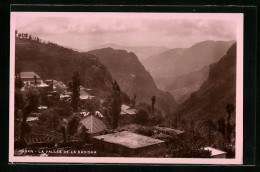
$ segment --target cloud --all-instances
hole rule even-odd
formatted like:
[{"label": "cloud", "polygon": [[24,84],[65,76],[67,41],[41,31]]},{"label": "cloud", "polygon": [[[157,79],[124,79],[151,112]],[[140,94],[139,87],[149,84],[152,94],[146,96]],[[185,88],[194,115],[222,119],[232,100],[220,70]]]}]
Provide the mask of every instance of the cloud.
[{"label": "cloud", "polygon": [[235,23],[231,21],[219,20],[193,20],[181,19],[169,20],[171,19],[164,20],[160,20],[156,19],[158,20],[145,20],[143,21],[147,27],[147,31],[152,31],[165,33],[166,35],[179,36],[177,37],[183,36],[184,37],[195,35],[207,37],[215,37],[221,39],[234,39],[235,37]]},{"label": "cloud", "polygon": [[157,14],[149,14],[117,13],[113,14],[103,13],[87,13],[83,15],[75,16],[68,12],[66,16],[59,15],[55,13],[52,14],[48,13],[41,16],[33,15],[18,15],[16,18],[16,29],[22,32],[26,32],[44,39],[52,41],[60,44],[69,46],[77,49],[79,48],[99,46],[99,44],[112,43],[131,46],[145,46],[149,45],[162,46],[166,46],[170,48],[181,47],[187,47],[197,42],[211,39],[216,40],[234,40],[236,37],[236,26],[234,21],[225,18],[219,19],[215,19],[181,18],[174,18],[174,14]]},{"label": "cloud", "polygon": [[104,19],[98,19],[94,21],[93,20],[89,20],[85,18],[80,18],[74,19],[76,18],[54,17],[40,17],[36,19],[32,19],[24,23],[20,22],[17,25],[17,29],[39,35],[48,34],[68,34],[66,33],[75,34],[93,34],[116,33],[126,33],[133,32],[137,30],[137,27],[132,22],[120,20]]}]

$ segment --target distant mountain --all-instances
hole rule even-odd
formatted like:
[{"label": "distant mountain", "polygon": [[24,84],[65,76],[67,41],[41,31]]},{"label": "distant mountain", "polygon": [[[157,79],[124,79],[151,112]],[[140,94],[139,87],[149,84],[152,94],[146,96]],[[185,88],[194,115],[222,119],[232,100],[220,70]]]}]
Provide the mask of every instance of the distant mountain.
[{"label": "distant mountain", "polygon": [[199,70],[193,71],[183,75],[173,78],[172,77],[171,83],[167,86],[166,86],[164,90],[166,90],[170,92],[174,97],[177,103],[179,104],[181,103],[189,97],[190,93],[191,93],[198,90],[204,81],[207,79],[209,71],[209,66],[206,66]]},{"label": "distant mountain", "polygon": [[[235,105],[236,101],[236,44],[233,44],[231,48],[227,52],[219,61],[211,65],[210,64],[209,75],[206,81],[202,85],[199,90],[191,94],[190,97],[179,106],[178,107],[175,113],[175,115],[179,114],[183,117],[191,119],[192,118],[198,120],[211,119],[216,120],[222,117],[226,117],[226,104],[231,103]],[[235,122],[235,113],[233,113],[231,117],[231,121]]]},{"label": "distant mountain", "polygon": [[91,88],[94,88],[103,90],[111,87],[112,77],[106,67],[94,56],[87,53],[82,54],[78,52],[72,50],[58,45],[41,43],[34,41],[26,39],[20,39],[16,38],[15,49],[15,64],[16,70],[23,71],[33,71],[40,75],[44,79],[51,79],[60,80],[66,83],[72,78],[73,71],[77,70],[80,74],[81,81],[81,85]]},{"label": "distant mountain", "polygon": [[99,59],[108,69],[112,75],[117,81],[121,89],[132,98],[135,92],[137,97],[136,100],[138,103],[143,102],[151,104],[151,99],[154,94],[157,98],[156,107],[157,108],[166,113],[172,112],[176,106],[175,100],[170,93],[164,92],[157,88],[151,75],[147,72],[134,53],[129,53],[124,50],[117,50],[110,48],[103,48],[105,49],[100,49],[87,52],[88,53],[94,55],[99,58]]},{"label": "distant mountain", "polygon": [[[226,52],[235,41],[205,41],[196,44],[189,48],[178,48],[170,50],[154,56],[149,57],[143,61],[143,64],[146,68],[151,74],[156,81],[160,81],[165,84],[156,83],[158,87],[162,89],[171,84],[171,79],[175,77],[195,71],[200,69],[205,66],[207,66],[213,63],[218,61]],[[161,81],[164,77],[167,81]]]},{"label": "distant mountain", "polygon": [[148,57],[159,54],[168,50],[169,50],[168,48],[160,46],[161,47],[153,46],[139,46],[141,47],[135,46],[137,47],[123,46],[119,45],[110,43],[111,44],[107,44],[101,45],[90,49],[93,49],[91,50],[106,48],[110,48],[108,47],[118,50],[126,50],[126,51],[135,53],[139,59],[141,61],[145,60]]}]

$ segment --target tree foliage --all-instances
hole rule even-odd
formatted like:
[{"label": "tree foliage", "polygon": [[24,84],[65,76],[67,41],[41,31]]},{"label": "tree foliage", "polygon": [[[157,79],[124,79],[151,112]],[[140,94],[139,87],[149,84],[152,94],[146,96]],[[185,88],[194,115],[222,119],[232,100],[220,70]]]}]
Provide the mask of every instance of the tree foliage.
[{"label": "tree foliage", "polygon": [[69,135],[69,139],[70,141],[70,136],[73,136],[76,132],[78,128],[79,124],[79,120],[78,117],[74,116],[70,118],[68,122],[67,129]]},{"label": "tree foliage", "polygon": [[119,86],[116,81],[114,81],[112,86],[112,90],[110,94],[106,99],[103,105],[104,107],[104,112],[106,119],[110,126],[114,129],[118,127],[119,117],[121,110],[121,99],[120,94],[121,92]]},{"label": "tree foliage", "polygon": [[203,149],[204,146],[205,148],[205,143],[204,143],[202,138],[200,134],[199,133],[194,131],[195,132],[189,132],[187,133],[182,137],[176,140],[176,142],[170,144],[169,146],[170,150],[169,149],[170,155],[170,157],[179,158],[209,158],[211,154],[211,152]]},{"label": "tree foliage", "polygon": [[16,90],[20,90],[24,85],[22,80],[20,76],[20,74],[16,74],[15,77],[15,88]]},{"label": "tree foliage", "polygon": [[69,117],[73,112],[73,109],[72,108],[67,101],[60,101],[56,107],[54,109],[60,117],[65,118]]},{"label": "tree foliage", "polygon": [[79,72],[75,71],[73,74],[72,79],[72,107],[74,112],[76,112],[78,109],[80,97],[80,79]]},{"label": "tree foliage", "polygon": [[25,134],[28,132],[27,128],[29,127],[26,127],[27,125],[26,121],[28,116],[32,111],[37,110],[37,108],[39,104],[40,95],[37,89],[33,87],[30,87],[26,92],[26,102],[23,109],[23,117],[21,125],[21,131],[20,138],[23,142]]},{"label": "tree foliage", "polygon": [[155,108],[156,97],[154,95],[151,99],[151,105],[153,111]]},{"label": "tree foliage", "polygon": [[142,109],[140,109],[137,113],[135,117],[135,123],[144,125],[148,123],[148,114],[146,110]]},{"label": "tree foliage", "polygon": [[94,112],[100,109],[100,100],[99,99],[95,97],[96,98],[90,99],[92,100],[87,100],[85,101],[85,105],[84,106],[87,110],[88,111],[92,114],[96,113]]},{"label": "tree foliage", "polygon": [[202,122],[202,127],[204,131],[204,135],[205,134],[208,141],[208,144],[209,146],[213,143],[214,135],[213,135],[216,130],[216,126],[214,122],[210,119],[208,120],[206,120]]},{"label": "tree foliage", "polygon": [[217,123],[218,125],[217,130],[218,128],[218,130],[222,135],[223,138],[225,138],[226,130],[226,126],[224,118],[220,118]]}]

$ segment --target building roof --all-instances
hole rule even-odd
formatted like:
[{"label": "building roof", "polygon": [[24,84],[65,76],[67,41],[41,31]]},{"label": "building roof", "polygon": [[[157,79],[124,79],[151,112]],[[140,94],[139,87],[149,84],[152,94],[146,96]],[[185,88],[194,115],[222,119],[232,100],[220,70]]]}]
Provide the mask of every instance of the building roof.
[{"label": "building roof", "polygon": [[83,90],[81,90],[80,93],[80,99],[82,100],[91,99],[95,96],[91,96],[90,94]]},{"label": "building roof", "polygon": [[37,87],[49,87],[49,85],[45,84],[41,79],[40,84],[37,84]]},{"label": "building roof", "polygon": [[222,155],[220,154],[224,154],[227,153],[221,150],[216,149],[211,147],[204,147],[204,150],[208,150],[211,151],[211,156]]},{"label": "building roof", "polygon": [[26,122],[37,121],[38,119],[38,117],[28,117],[26,121]]},{"label": "building roof", "polygon": [[37,78],[40,78],[40,76],[34,72],[20,72],[20,75],[22,79],[27,78],[32,78],[33,79],[35,75]]},{"label": "building roof", "polygon": [[126,131],[121,131],[123,132],[119,132],[111,134],[104,135],[93,137],[99,140],[103,140],[106,142],[108,142],[121,145],[127,147],[134,149],[135,148],[145,147],[151,145],[162,143],[164,143],[164,141],[141,135]]},{"label": "building roof", "polygon": [[86,116],[86,117],[82,119],[80,123],[88,129],[88,133],[93,134],[101,132],[107,129],[105,125],[101,120],[96,117],[92,115],[90,115]]},{"label": "building roof", "polygon": [[124,104],[121,105],[121,110],[120,114],[123,115],[128,114],[132,115],[136,114],[137,110],[135,109],[133,109],[128,106]]},{"label": "building roof", "polygon": [[64,89],[66,89],[66,85],[61,81],[53,80],[53,86],[54,88],[58,87]]}]

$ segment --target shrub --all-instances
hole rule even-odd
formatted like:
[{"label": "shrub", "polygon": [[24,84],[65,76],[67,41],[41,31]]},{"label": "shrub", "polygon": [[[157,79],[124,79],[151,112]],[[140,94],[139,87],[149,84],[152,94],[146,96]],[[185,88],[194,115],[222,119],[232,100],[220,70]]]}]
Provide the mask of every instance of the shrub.
[{"label": "shrub", "polygon": [[148,114],[146,110],[142,109],[140,109],[137,113],[135,117],[135,123],[139,124],[143,124],[143,125],[147,123],[148,121]]},{"label": "shrub", "polygon": [[64,117],[65,117],[65,118],[70,116],[73,112],[71,105],[67,102],[65,101],[60,101],[56,107],[54,109],[59,116]]},{"label": "shrub", "polygon": [[136,132],[142,135],[149,136],[149,137],[153,135],[154,133],[154,131],[153,127],[151,127],[139,126],[136,130]]},{"label": "shrub", "polygon": [[74,116],[70,118],[68,124],[67,128],[69,136],[69,140],[70,140],[70,136],[74,135],[75,134],[77,130],[79,125],[79,121],[78,117]]},{"label": "shrub", "polygon": [[61,123],[61,118],[54,109],[49,109],[45,111],[39,115],[38,119],[40,123],[40,124],[44,124],[49,127],[50,127],[55,130],[59,128]]}]

